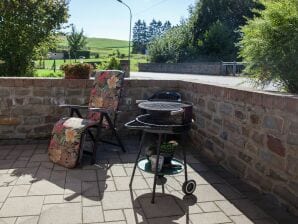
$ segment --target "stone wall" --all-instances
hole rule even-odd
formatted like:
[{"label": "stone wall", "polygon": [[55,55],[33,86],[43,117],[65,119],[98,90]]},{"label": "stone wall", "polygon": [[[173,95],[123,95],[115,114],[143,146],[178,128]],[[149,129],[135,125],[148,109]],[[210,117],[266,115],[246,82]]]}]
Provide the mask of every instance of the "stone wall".
[{"label": "stone wall", "polygon": [[[193,102],[195,121],[190,136],[194,147],[210,158],[236,174],[247,182],[263,191],[275,195],[295,212],[298,212],[298,96],[248,91],[197,83],[169,80],[138,80],[126,79],[124,88],[118,127],[123,127],[124,123],[132,119],[139,111],[134,102],[138,99],[144,99],[160,89],[177,90],[181,92],[185,100]],[[13,139],[38,138],[49,137],[53,124],[63,114],[67,114],[67,110],[59,108],[59,104],[67,103],[74,104],[83,104],[87,103],[92,80],[37,79],[23,78],[0,78],[0,139]],[[127,130],[123,128],[123,133],[128,134]]]},{"label": "stone wall", "polygon": [[198,74],[217,75],[221,75],[221,71],[222,67],[220,62],[199,62],[197,63],[146,63],[139,63],[138,67],[140,72],[152,72],[171,73],[175,73],[194,74]]},{"label": "stone wall", "polygon": [[[66,104],[87,105],[93,80],[74,80],[56,79],[4,78],[0,78],[0,139],[14,139],[37,138],[42,138],[49,137],[54,123],[63,115],[68,115],[68,109],[59,108],[58,104]],[[147,98],[155,92],[162,89],[177,90],[178,86],[178,81],[159,81],[131,80],[127,79],[125,82],[120,110],[123,111],[119,114],[118,121],[120,130],[124,123],[134,118],[138,110],[134,100]]]},{"label": "stone wall", "polygon": [[282,201],[289,205],[292,210],[297,213],[298,209],[298,97],[240,90],[216,86],[187,82],[180,82],[180,90],[185,98],[195,103],[194,111],[195,123],[191,135],[193,145],[200,150],[211,159],[220,164],[252,185],[269,194],[277,195]]}]

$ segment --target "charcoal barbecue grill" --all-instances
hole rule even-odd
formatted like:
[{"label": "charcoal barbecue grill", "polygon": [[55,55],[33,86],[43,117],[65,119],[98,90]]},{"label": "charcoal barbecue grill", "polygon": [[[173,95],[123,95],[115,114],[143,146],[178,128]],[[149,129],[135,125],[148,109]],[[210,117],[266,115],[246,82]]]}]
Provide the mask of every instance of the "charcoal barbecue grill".
[{"label": "charcoal barbecue grill", "polygon": [[146,158],[140,158],[143,144],[145,139],[146,133],[154,133],[158,134],[158,142],[156,151],[157,161],[159,161],[160,151],[160,147],[163,135],[168,134],[186,134],[191,129],[192,115],[192,104],[187,102],[178,102],[156,101],[144,101],[137,106],[140,108],[146,110],[147,114],[143,114],[136,117],[135,120],[126,123],[125,126],[130,129],[142,130],[142,135],[139,147],[139,151],[135,162],[129,186],[132,187],[133,180],[137,165],[142,171],[153,173],[154,175],[153,193],[151,202],[154,204],[157,179],[166,175],[173,175],[182,172],[184,169],[185,177],[185,181],[182,187],[182,190],[187,196],[193,193],[196,187],[196,182],[193,180],[188,180],[186,160],[186,153],[183,146],[183,162],[177,159],[173,159],[170,167],[163,167],[161,171],[158,171],[158,164],[157,162],[154,173],[151,169],[149,160]]}]

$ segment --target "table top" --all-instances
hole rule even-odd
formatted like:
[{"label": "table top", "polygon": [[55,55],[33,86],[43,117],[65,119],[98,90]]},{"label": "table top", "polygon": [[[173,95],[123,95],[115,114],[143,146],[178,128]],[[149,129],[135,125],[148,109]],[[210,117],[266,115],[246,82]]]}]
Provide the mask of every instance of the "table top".
[{"label": "table top", "polygon": [[186,104],[181,102],[177,102],[161,101],[144,101],[146,102],[142,102],[139,104],[138,105],[139,108],[147,110],[160,111],[175,111],[179,110],[184,107],[189,106],[189,104]]}]

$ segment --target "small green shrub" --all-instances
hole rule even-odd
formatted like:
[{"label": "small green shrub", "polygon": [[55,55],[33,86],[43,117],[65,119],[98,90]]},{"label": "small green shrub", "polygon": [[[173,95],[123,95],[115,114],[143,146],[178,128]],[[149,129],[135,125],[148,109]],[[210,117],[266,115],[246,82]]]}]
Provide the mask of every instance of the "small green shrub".
[{"label": "small green shrub", "polygon": [[118,60],[114,57],[111,57],[109,61],[102,64],[102,69],[107,70],[121,70],[120,61]]}]

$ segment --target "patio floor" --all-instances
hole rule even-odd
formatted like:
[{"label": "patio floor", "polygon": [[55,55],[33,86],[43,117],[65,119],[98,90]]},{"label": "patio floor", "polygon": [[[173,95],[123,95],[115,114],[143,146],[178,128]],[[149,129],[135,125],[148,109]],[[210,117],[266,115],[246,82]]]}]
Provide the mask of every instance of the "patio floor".
[{"label": "patio floor", "polygon": [[175,176],[167,176],[167,181],[165,185],[165,194],[161,193],[161,186],[157,186],[157,196],[155,205],[150,203],[153,180],[153,175],[146,173],[137,170],[132,190],[128,186],[137,149],[137,142],[132,139],[126,142],[127,154],[116,152],[114,148],[107,145],[101,145],[99,149],[97,165],[92,166],[88,165],[88,157],[85,158],[86,162],[82,169],[67,169],[49,162],[47,152],[47,142],[41,141],[33,144],[13,145],[0,145],[0,223],[26,223],[30,224],[39,223],[45,224],[50,223],[107,223],[130,224],[137,223],[160,224],[181,223],[200,224],[223,223],[237,223],[241,224],[252,223],[262,224],[281,223],[298,223],[296,218],[277,205],[273,199],[259,193],[230,174],[220,167],[209,162],[202,158],[192,150],[188,150],[189,177],[197,182],[197,188],[193,196],[184,196],[181,189],[184,178],[183,173]]}]

